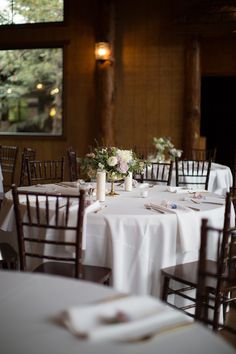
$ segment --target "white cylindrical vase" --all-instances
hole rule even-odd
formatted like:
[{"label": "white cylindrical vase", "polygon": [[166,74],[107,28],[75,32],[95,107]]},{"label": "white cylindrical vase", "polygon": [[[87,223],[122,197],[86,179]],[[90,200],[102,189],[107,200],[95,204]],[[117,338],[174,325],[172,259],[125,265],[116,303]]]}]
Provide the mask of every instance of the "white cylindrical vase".
[{"label": "white cylindrical vase", "polygon": [[132,191],[132,172],[129,172],[127,176],[125,178],[124,183],[125,191]]},{"label": "white cylindrical vase", "polygon": [[105,201],[106,181],[106,172],[104,171],[98,171],[96,177],[96,199],[102,202]]}]

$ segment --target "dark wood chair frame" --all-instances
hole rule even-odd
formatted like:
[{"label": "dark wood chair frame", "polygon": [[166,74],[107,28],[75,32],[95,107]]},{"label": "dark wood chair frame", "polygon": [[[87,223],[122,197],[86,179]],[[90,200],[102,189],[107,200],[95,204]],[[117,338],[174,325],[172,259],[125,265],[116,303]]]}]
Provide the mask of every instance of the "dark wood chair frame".
[{"label": "dark wood chair frame", "polygon": [[[213,330],[217,331],[222,328],[236,334],[236,326],[232,326],[226,323],[226,318],[227,308],[229,304],[236,304],[236,297],[232,295],[232,292],[236,290],[236,228],[218,229],[207,225],[208,220],[204,219],[202,222],[201,237],[201,243],[198,266],[198,278],[196,292],[196,304],[195,319],[202,322],[207,325],[211,325]],[[216,232],[219,239],[218,246],[217,263],[216,267],[207,268],[207,252],[206,252],[210,240],[210,232]],[[223,324],[220,320],[220,309],[223,305]],[[213,312],[213,316],[210,315],[211,311]]]},{"label": "dark wood chair frame", "polygon": [[[233,296],[229,297],[233,290],[236,290],[236,275],[235,271],[236,261],[236,244],[235,239],[236,231],[236,227],[230,227],[231,213],[231,208],[234,198],[231,193],[227,193],[225,211],[224,225],[223,229],[217,229],[207,225],[207,220],[202,219],[201,236],[201,244],[199,254],[199,261],[191,262],[170,267],[161,270],[162,285],[161,294],[161,299],[169,305],[182,311],[200,321],[211,325],[213,330],[218,331],[221,327],[236,333],[234,329],[220,322],[219,315],[221,304],[223,308],[224,321],[225,320],[227,307],[230,302],[235,302],[236,298]],[[216,261],[206,259],[206,243],[210,236],[207,232],[214,231],[218,233],[218,252]],[[173,294],[189,300],[189,304],[184,306],[178,307],[168,301],[168,297]],[[189,295],[187,291],[196,289],[196,297]],[[214,311],[213,319],[209,319],[209,307]],[[170,281],[176,281],[182,285],[176,288]],[[233,265],[234,273],[228,272],[231,263]],[[209,281],[210,276],[215,279],[214,286]],[[187,311],[192,308],[196,309],[193,314]],[[213,307],[210,301],[213,300]],[[234,274],[231,276],[228,274]]]},{"label": "dark wood chair frame", "polygon": [[28,185],[42,184],[51,183],[55,183],[62,182],[64,178],[64,157],[60,158],[62,159],[50,160],[33,160],[31,161],[27,158],[25,159],[27,168],[28,181]]},{"label": "dark wood chair frame", "polygon": [[19,186],[28,185],[28,181],[27,166],[26,159],[29,159],[27,160],[32,161],[36,159],[36,149],[32,148],[25,147],[23,150],[21,157],[21,165]]},{"label": "dark wood chair frame", "polygon": [[3,184],[4,192],[5,192],[11,189],[11,186],[14,182],[16,166],[17,159],[18,153],[18,147],[16,146],[12,146],[0,145],[0,163],[2,171],[3,177]]},{"label": "dark wood chair frame", "polygon": [[[63,217],[59,215],[62,207],[60,205],[61,195],[40,193],[19,190],[14,184],[12,190],[19,248],[20,271],[27,271],[28,259],[35,258],[43,262],[33,271],[50,274],[59,275],[92,281],[105,284],[109,283],[111,272],[110,268],[87,265],[83,265],[82,234],[84,217],[85,201],[85,191],[81,190],[79,195],[73,195],[67,194],[63,195]],[[74,232],[75,236],[74,240],[69,241],[59,235],[52,240],[46,239],[45,235],[36,238],[31,233],[32,228],[37,229],[46,230],[50,229],[55,231],[55,233],[65,231]],[[44,254],[44,247],[33,247],[36,246],[53,245],[58,248],[63,247],[71,247],[74,252],[64,256],[48,253]],[[77,219],[73,225],[69,221],[70,205],[78,203]],[[23,212],[19,200],[21,196],[25,196],[26,204]],[[53,221],[49,219],[52,214],[54,215]],[[42,196],[46,199],[42,201]],[[35,198],[32,202],[32,196]],[[54,200],[52,206],[52,197]]]},{"label": "dark wood chair frame", "polygon": [[18,257],[17,253],[13,248],[12,246],[7,243],[3,242],[1,243],[0,244],[0,269],[16,270],[18,267]]},{"label": "dark wood chair frame", "polygon": [[173,168],[173,161],[169,161],[171,162],[152,162],[147,165],[145,165],[144,171],[136,176],[134,176],[134,178],[142,183],[145,182],[161,183],[163,184],[164,183],[169,186],[171,183]]},{"label": "dark wood chair frame", "polygon": [[208,190],[209,181],[211,168],[211,160],[184,160],[177,157],[175,158],[176,176],[176,186],[193,186],[202,187],[207,190]]},{"label": "dark wood chair frame", "polygon": [[69,147],[67,150],[68,163],[69,171],[69,179],[71,182],[76,181],[78,180],[80,173],[80,168],[79,164],[77,160],[77,155],[75,151],[74,151],[72,147]]}]

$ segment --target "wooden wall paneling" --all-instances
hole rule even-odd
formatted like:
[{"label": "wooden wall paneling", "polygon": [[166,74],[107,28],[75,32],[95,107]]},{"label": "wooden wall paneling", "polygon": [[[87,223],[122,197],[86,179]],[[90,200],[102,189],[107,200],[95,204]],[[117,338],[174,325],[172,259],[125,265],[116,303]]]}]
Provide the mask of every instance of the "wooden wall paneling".
[{"label": "wooden wall paneling", "polygon": [[[121,54],[120,64],[122,68],[117,68],[116,91],[116,105],[115,112],[117,138],[123,145],[127,140],[133,145],[151,146],[153,136],[171,135],[174,141],[181,145],[182,133],[183,106],[184,70],[183,54],[184,40],[172,30],[172,26],[169,22],[168,7],[168,2],[158,1],[150,1],[136,5],[131,1],[128,6],[124,6],[124,2],[117,2],[117,11],[123,15],[119,21],[118,32],[118,45],[123,47],[118,49]],[[179,41],[176,46],[176,37]],[[173,102],[176,98],[179,102]],[[124,132],[123,126],[127,127]],[[172,49],[172,45],[177,48]]]}]

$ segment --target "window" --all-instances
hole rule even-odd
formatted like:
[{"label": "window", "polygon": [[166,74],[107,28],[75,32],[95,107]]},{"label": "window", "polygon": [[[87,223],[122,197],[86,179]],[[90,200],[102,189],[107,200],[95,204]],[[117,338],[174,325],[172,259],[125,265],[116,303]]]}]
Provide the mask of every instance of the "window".
[{"label": "window", "polygon": [[60,22],[64,20],[64,0],[0,0],[0,25],[7,25],[22,24],[33,23],[56,22]]},{"label": "window", "polygon": [[39,48],[35,49],[22,49],[0,50],[0,134],[16,134],[53,135],[62,135],[62,101],[63,79],[63,48]]}]

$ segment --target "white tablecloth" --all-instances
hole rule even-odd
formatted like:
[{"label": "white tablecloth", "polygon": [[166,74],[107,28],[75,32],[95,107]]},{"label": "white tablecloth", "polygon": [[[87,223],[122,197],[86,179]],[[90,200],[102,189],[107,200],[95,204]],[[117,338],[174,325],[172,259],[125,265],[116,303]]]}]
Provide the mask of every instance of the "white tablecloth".
[{"label": "white tablecloth", "polygon": [[1,354],[40,354],[44,353],[53,354],[125,354],[197,354],[201,353],[228,354],[235,354],[235,349],[214,333],[199,324],[193,324],[185,327],[181,327],[171,331],[167,331],[155,336],[150,340],[139,342],[129,343],[100,341],[100,343],[82,340],[73,335],[65,328],[54,322],[54,318],[62,311],[72,306],[80,306],[109,298],[116,294],[114,290],[110,288],[82,281],[42,275],[7,271],[0,271],[0,311],[1,315],[0,350]]},{"label": "white tablecloth", "polygon": [[[216,227],[223,227],[224,205],[202,203],[197,205],[191,201],[182,201],[185,197],[191,195],[168,192],[166,186],[155,186],[150,188],[148,198],[141,198],[139,188],[135,188],[132,192],[126,192],[120,187],[116,187],[120,195],[113,197],[106,197],[105,208],[96,213],[87,214],[86,237],[86,249],[84,263],[111,267],[113,274],[113,285],[116,290],[123,292],[130,292],[138,294],[150,294],[159,297],[160,283],[160,269],[169,266],[197,259],[200,239],[200,222],[204,216]],[[155,211],[145,209],[144,204],[150,202],[157,203],[163,200],[174,201],[185,206],[197,207],[200,211],[190,211],[179,214],[173,213],[161,214]],[[16,237],[12,231],[14,224],[14,215],[10,200],[5,199],[0,215],[0,225],[1,229],[8,232],[4,237],[11,243],[16,243]],[[223,199],[219,196],[219,201],[223,203]],[[61,187],[57,186],[58,192]]]},{"label": "white tablecloth", "polygon": [[149,198],[140,198],[138,189],[134,189],[133,192],[120,192],[119,196],[106,198],[107,207],[95,215],[89,215],[87,229],[87,246],[85,258],[85,263],[97,265],[107,265],[113,268],[113,285],[118,291],[131,292],[139,294],[151,294],[158,297],[160,288],[160,269],[180,263],[197,260],[198,255],[198,248],[200,240],[200,221],[204,216],[217,227],[222,227],[224,218],[224,206],[207,204],[198,205],[191,202],[182,202],[183,204],[199,208],[202,211],[181,213],[181,223],[175,213],[161,214],[144,208],[144,203],[166,200],[174,200],[180,202],[186,195],[166,192],[166,186],[154,186],[149,192]]},{"label": "white tablecloth", "polygon": [[216,193],[220,195],[225,195],[225,193],[229,191],[233,183],[233,179],[231,169],[227,166],[219,164],[213,163],[211,165],[211,169],[208,188],[209,191],[212,192]]}]

